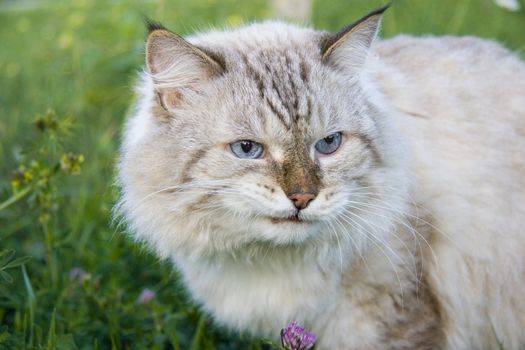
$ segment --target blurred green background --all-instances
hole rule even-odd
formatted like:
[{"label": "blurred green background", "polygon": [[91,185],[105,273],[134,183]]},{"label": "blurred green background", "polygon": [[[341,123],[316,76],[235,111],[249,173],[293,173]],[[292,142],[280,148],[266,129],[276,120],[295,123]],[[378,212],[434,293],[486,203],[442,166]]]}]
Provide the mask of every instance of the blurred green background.
[{"label": "blurred green background", "polygon": [[[260,349],[269,347],[244,335],[230,333],[216,326],[191,304],[172,269],[135,244],[111,223],[111,211],[119,191],[114,187],[115,163],[123,123],[133,101],[133,85],[142,66],[145,34],[143,19],[146,15],[182,35],[214,26],[235,27],[246,21],[270,19],[273,13],[265,0],[204,0],[194,1],[172,0],[40,0],[0,0],[0,349]],[[523,56],[525,49],[525,10],[511,12],[488,0],[396,0],[385,15],[382,36],[389,37],[401,33],[424,34],[474,35],[498,40]],[[312,24],[317,28],[337,30],[382,5],[384,1],[314,0]]]}]

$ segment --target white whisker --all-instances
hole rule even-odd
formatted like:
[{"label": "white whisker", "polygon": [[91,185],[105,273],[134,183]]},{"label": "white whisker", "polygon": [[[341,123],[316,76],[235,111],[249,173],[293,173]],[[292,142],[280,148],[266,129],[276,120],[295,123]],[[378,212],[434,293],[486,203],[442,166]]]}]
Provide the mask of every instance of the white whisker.
[{"label": "white whisker", "polygon": [[[382,247],[378,243],[378,242],[384,245],[393,254],[395,258],[401,260],[399,256],[384,242],[377,237],[367,231],[361,224],[350,217],[346,215],[342,215],[341,218],[348,223],[353,224],[361,228],[360,232],[361,231],[366,237],[371,238],[370,242],[372,242],[382,253],[386,258],[391,266],[396,276],[396,278],[399,284],[401,296],[402,300],[403,300],[404,291],[399,274],[392,260]],[[358,215],[357,218],[361,219]]]},{"label": "white whisker", "polygon": [[343,273],[343,257],[342,250],[338,234],[336,230],[329,221],[327,223],[330,227],[336,238],[338,247],[340,262],[340,272]]},{"label": "white whisker", "polygon": [[[431,253],[436,264],[439,266],[437,256],[434,251],[432,247],[426,238],[414,228],[408,225],[405,221],[402,216],[409,216],[408,214],[403,212],[387,206],[381,206],[368,203],[353,201],[348,201],[349,204],[354,204],[359,205],[351,207],[367,213],[379,216],[379,217],[388,218],[388,217],[375,211],[371,211],[358,207],[359,206],[363,206],[369,208],[382,210],[394,213],[400,215],[401,217],[395,215],[391,218],[397,223],[403,226],[409,230],[413,235],[418,235],[428,247]],[[413,238],[418,241],[416,237]]]},{"label": "white whisker", "polygon": [[[394,225],[393,230],[390,234],[399,242],[400,242],[407,251],[411,259],[415,276],[418,282],[420,280],[417,275],[418,267],[416,257],[403,239],[399,237],[396,233],[397,231]],[[415,242],[419,248],[419,250],[422,254],[422,249],[421,245],[419,241],[414,234],[419,234],[411,227],[403,222],[397,222],[394,218],[394,222],[398,223],[406,227],[413,237]],[[348,209],[357,209],[362,211],[368,214],[375,215],[387,219],[387,220],[392,218],[372,211],[368,211],[358,207],[353,206],[349,206]],[[368,220],[367,224],[374,226],[379,230],[385,229],[375,223],[374,221]],[[356,213],[348,212],[346,213],[349,214],[356,215]]]}]

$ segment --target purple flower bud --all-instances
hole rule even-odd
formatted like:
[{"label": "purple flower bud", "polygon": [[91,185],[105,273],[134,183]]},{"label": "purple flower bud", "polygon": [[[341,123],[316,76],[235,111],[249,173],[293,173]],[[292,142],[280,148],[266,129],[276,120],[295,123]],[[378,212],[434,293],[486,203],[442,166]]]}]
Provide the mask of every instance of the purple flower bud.
[{"label": "purple flower bud", "polygon": [[144,289],[141,293],[137,299],[137,303],[142,305],[147,304],[156,297],[156,293],[153,291],[149,289]]},{"label": "purple flower bud", "polygon": [[281,341],[284,348],[288,350],[305,350],[312,349],[317,339],[315,334],[307,331],[301,326],[297,322],[293,322],[281,331]]},{"label": "purple flower bud", "polygon": [[86,271],[79,267],[73,267],[69,272],[69,278],[71,279],[69,280],[82,282],[90,277],[90,274],[86,272]]}]

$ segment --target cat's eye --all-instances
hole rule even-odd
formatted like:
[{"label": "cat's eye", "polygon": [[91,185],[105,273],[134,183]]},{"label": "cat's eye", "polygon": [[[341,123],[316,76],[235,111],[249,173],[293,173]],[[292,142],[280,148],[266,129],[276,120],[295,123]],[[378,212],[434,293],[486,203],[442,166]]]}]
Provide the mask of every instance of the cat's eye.
[{"label": "cat's eye", "polygon": [[230,148],[233,154],[239,158],[244,159],[257,159],[261,157],[263,153],[264,148],[261,144],[254,141],[248,140],[241,140],[230,144]]},{"label": "cat's eye", "polygon": [[331,134],[324,138],[318,141],[315,145],[315,147],[316,151],[322,154],[326,155],[330,154],[334,152],[340,147],[342,139],[342,134],[341,132],[337,132],[332,134]]}]

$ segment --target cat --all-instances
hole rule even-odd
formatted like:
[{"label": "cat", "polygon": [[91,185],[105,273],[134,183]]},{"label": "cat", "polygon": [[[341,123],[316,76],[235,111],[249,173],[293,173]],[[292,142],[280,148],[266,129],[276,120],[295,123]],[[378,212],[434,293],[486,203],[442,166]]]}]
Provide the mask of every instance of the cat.
[{"label": "cat", "polygon": [[495,348],[516,349],[525,346],[525,231],[525,63],[495,42],[471,37],[397,37],[386,40],[377,39],[384,7],[336,33],[270,21],[230,30],[204,32],[185,39],[157,24],[150,24],[146,48],[146,71],[138,85],[138,105],[125,130],[119,165],[119,178],[122,194],[118,206],[136,239],[147,244],[159,257],[172,260],[193,298],[222,325],[261,336],[278,338],[279,329],[296,320],[318,335],[317,349],[486,349]]}]

